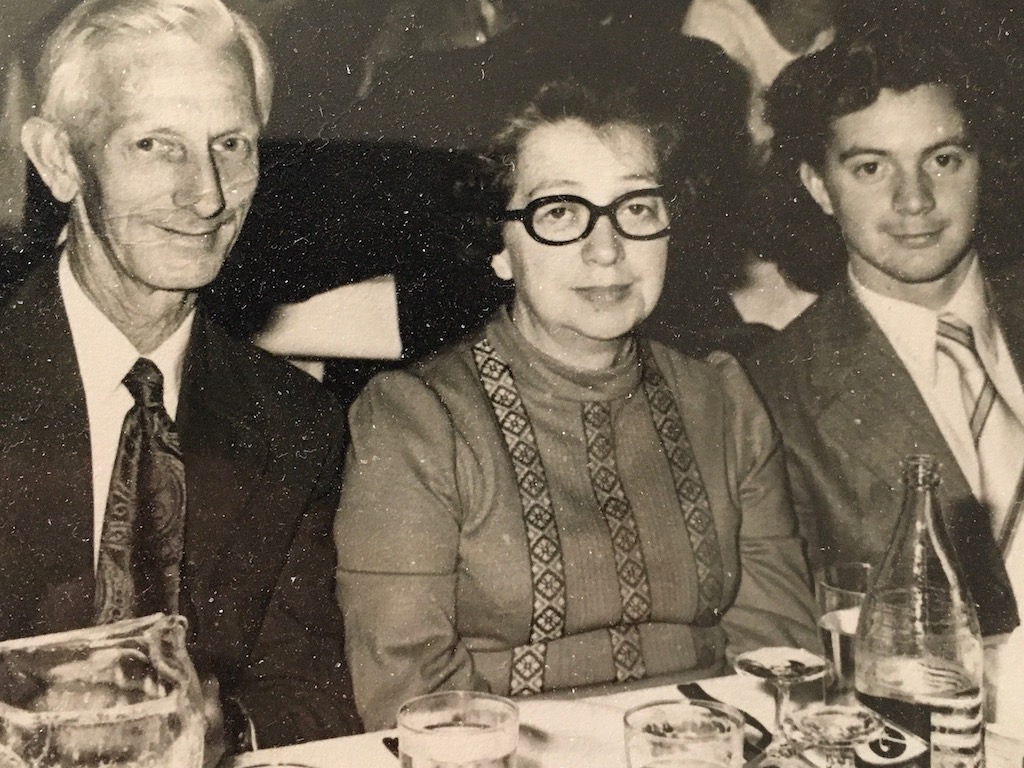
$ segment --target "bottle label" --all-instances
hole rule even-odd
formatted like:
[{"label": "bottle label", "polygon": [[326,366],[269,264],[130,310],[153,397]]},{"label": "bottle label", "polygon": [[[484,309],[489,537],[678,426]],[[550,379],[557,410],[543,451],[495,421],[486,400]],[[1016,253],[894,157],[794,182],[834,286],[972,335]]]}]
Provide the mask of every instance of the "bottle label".
[{"label": "bottle label", "polygon": [[929,746],[924,739],[886,719],[883,734],[877,739],[865,744],[858,745],[855,750],[856,765],[861,766],[882,766],[887,767],[922,765],[927,764]]},{"label": "bottle label", "polygon": [[859,746],[856,751],[857,764],[864,766],[918,766],[934,768],[972,768],[983,764],[983,731],[984,727],[979,690],[974,689],[975,695],[962,695],[948,699],[913,703],[893,698],[858,694],[858,698],[885,718],[886,728],[882,737],[868,744]]}]

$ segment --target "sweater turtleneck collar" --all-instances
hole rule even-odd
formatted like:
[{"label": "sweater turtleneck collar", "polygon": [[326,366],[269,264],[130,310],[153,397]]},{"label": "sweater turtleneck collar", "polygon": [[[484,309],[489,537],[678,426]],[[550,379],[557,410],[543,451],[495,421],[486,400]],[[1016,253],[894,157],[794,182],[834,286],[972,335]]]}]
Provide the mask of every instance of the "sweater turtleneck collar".
[{"label": "sweater turtleneck collar", "polygon": [[494,347],[511,368],[518,387],[536,390],[556,398],[581,402],[614,400],[633,394],[640,384],[640,365],[637,347],[638,340],[634,337],[626,353],[609,368],[594,371],[577,369],[561,363],[532,345],[515,326],[507,309],[501,308],[487,327],[487,335]]}]

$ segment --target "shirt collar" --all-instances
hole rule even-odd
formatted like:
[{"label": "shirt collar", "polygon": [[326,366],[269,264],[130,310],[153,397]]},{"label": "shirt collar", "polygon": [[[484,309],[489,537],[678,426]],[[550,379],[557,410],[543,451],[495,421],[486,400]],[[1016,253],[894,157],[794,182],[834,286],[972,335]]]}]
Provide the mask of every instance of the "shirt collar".
[{"label": "shirt collar", "polygon": [[[124,377],[141,355],[119,329],[90,300],[74,277],[66,250],[61,256],[58,269],[59,288],[68,318],[80,371],[87,396],[110,397],[118,391]],[[160,370],[164,379],[164,404],[171,418],[175,418],[180,390],[185,354],[195,314],[194,310],[159,347],[146,355]]]},{"label": "shirt collar", "polygon": [[975,340],[981,352],[995,358],[998,350],[994,321],[988,307],[986,288],[978,258],[972,253],[972,261],[964,281],[944,307],[934,310],[878,293],[860,283],[848,268],[848,278],[855,296],[878,324],[907,368],[934,383],[936,367],[936,342],[938,316],[949,311],[971,326],[975,334]]}]

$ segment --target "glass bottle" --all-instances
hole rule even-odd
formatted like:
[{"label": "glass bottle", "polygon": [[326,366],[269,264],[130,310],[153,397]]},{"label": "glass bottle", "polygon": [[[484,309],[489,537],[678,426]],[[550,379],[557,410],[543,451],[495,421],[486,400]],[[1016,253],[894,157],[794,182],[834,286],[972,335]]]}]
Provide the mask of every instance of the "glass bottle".
[{"label": "glass bottle", "polygon": [[[939,464],[932,456],[907,456],[901,463],[904,499],[897,526],[875,580],[862,607],[854,646],[856,662],[855,685],[858,698],[891,722],[918,737],[926,744],[912,764],[934,768],[973,768],[984,765],[983,654],[980,630],[974,607],[944,525],[938,500]],[[877,751],[886,754],[884,746]]]}]

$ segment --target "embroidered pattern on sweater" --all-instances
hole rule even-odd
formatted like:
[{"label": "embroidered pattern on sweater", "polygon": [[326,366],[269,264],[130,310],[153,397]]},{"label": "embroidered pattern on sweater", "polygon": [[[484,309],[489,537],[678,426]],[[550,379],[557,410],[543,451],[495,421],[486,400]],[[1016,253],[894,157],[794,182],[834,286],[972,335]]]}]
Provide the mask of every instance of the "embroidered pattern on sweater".
[{"label": "embroidered pattern on sweater", "polygon": [[647,673],[642,651],[639,628],[634,624],[624,624],[608,628],[612,651],[612,658],[616,673],[616,679],[620,682],[643,679]]},{"label": "embroidered pattern on sweater", "polygon": [[598,506],[608,528],[611,540],[622,607],[621,625],[609,630],[617,681],[641,680],[647,674],[636,625],[651,621],[652,600],[649,579],[636,520],[631,504],[624,491],[616,460],[611,408],[607,402],[587,402],[582,405],[582,417],[587,450],[587,470]]},{"label": "embroidered pattern on sweater", "polygon": [[530,644],[513,648],[510,687],[511,696],[543,692],[547,641],[563,637],[565,632],[566,606],[566,589],[563,557],[548,484],[536,437],[509,367],[498,355],[485,337],[474,345],[473,354],[478,373],[501,429],[516,476],[528,543],[533,593]]},{"label": "embroidered pattern on sweater", "polygon": [[[512,649],[510,692],[513,696],[543,692],[548,643],[565,636],[566,594],[564,563],[549,489],[535,433],[510,369],[486,337],[473,346],[474,362],[504,439],[515,472],[527,535],[533,588],[533,608],[529,643]],[[724,570],[710,503],[676,401],[647,344],[640,344],[643,390],[669,466],[696,564],[698,602],[693,623],[698,626],[717,625],[724,586]],[[639,543],[628,558],[616,551],[622,545],[630,549],[630,530],[637,535],[635,517],[631,524],[616,525],[620,531],[618,545],[611,527],[623,607],[623,623],[608,630],[613,661],[618,680],[638,679],[646,674],[638,624],[650,622],[652,605],[648,577]],[[588,433],[588,451],[614,455],[612,442],[596,440],[592,449]],[[614,496],[616,482],[623,493],[617,471],[612,482],[601,472],[601,484]],[[622,517],[623,509],[620,501],[613,501],[605,515]],[[594,411],[592,429],[603,419]]]},{"label": "embroidered pattern on sweater", "polygon": [[677,496],[686,522],[686,530],[696,562],[698,597],[695,625],[709,626],[717,623],[721,615],[720,607],[724,585],[724,572],[714,519],[705,487],[676,402],[648,345],[640,344],[643,375],[643,384],[654,424],[669,462]]}]

